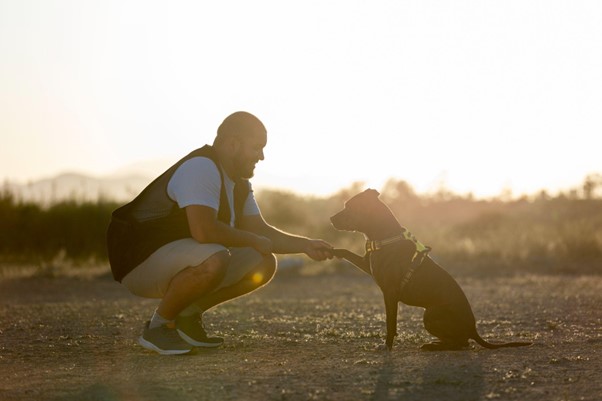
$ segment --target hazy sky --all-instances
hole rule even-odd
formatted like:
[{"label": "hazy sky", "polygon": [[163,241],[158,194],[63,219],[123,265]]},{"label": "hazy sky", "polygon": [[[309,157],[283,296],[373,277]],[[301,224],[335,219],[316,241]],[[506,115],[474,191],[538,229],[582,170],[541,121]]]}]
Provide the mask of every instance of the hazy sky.
[{"label": "hazy sky", "polygon": [[484,1],[357,1],[210,1],[0,0],[0,178],[21,182],[72,170],[102,176],[143,161],[161,161],[157,166],[161,169],[193,149],[212,141],[217,126],[226,115],[237,110],[248,110],[263,120],[270,134],[265,161],[257,166],[255,184],[280,186],[306,193],[329,194],[357,180],[379,189],[389,176],[409,181],[419,192],[433,190],[441,181],[457,192],[491,196],[510,186],[517,193],[570,187],[579,184],[587,173],[602,172],[602,1]]}]

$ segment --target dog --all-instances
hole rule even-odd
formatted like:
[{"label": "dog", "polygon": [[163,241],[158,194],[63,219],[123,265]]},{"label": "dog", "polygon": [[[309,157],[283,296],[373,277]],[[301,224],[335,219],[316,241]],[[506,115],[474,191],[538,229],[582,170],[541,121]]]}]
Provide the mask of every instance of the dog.
[{"label": "dog", "polygon": [[454,278],[428,256],[430,248],[422,244],[405,228],[398,221],[388,206],[380,200],[378,190],[368,189],[345,202],[344,209],[330,218],[332,224],[337,230],[361,232],[366,236],[366,254],[362,257],[346,249],[336,248],[333,251],[334,256],[345,259],[372,276],[384,295],[386,315],[386,340],[384,349],[391,350],[397,331],[397,314],[399,302],[412,306],[425,308],[423,320],[425,329],[439,340],[422,345],[421,349],[430,351],[466,349],[469,345],[469,338],[475,341],[481,346],[492,349],[507,347],[530,346],[531,342],[490,343],[482,338],[477,331],[475,317],[465,294]]}]

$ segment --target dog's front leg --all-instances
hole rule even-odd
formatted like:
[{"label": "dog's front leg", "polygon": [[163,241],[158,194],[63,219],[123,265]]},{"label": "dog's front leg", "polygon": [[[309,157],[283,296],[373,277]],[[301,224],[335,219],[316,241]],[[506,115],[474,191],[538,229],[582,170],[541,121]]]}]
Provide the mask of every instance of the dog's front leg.
[{"label": "dog's front leg", "polygon": [[342,258],[345,259],[366,273],[371,275],[369,258],[367,254],[362,257],[346,249],[340,248],[334,248],[333,251],[333,255],[338,258]]},{"label": "dog's front leg", "polygon": [[384,297],[386,313],[386,346],[389,351],[391,350],[393,345],[394,339],[397,335],[397,325],[398,303],[397,299],[393,293],[384,293]]},{"label": "dog's front leg", "polygon": [[369,258],[367,254],[363,256],[358,255],[346,249],[340,248],[334,248],[333,251],[333,255],[338,258],[342,258],[345,259],[363,271],[371,275]]}]

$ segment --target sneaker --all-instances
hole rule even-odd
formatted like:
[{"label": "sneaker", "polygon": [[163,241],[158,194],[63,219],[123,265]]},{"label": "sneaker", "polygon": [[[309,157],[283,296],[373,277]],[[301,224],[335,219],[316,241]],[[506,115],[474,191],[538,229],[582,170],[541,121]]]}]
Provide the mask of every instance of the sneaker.
[{"label": "sneaker", "polygon": [[208,337],[208,336],[203,326],[202,320],[202,316],[194,315],[187,317],[182,317],[178,316],[176,319],[176,329],[181,338],[185,340],[189,344],[197,347],[212,348],[218,347],[223,344],[224,339],[219,337]]},{"label": "sneaker", "polygon": [[179,336],[176,330],[165,325],[150,329],[148,324],[151,322],[146,321],[143,333],[139,338],[138,341],[141,346],[150,350],[155,351],[162,355],[172,355],[185,354],[192,351],[192,347]]}]

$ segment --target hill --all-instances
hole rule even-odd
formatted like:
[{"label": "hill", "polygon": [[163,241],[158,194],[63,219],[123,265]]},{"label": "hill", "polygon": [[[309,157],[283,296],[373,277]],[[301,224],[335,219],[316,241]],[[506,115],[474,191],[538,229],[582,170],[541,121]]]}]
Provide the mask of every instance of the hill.
[{"label": "hill", "polygon": [[57,176],[29,182],[25,184],[13,183],[6,183],[5,188],[19,200],[47,205],[67,200],[88,201],[95,201],[99,199],[113,200],[119,202],[131,199],[141,191],[153,179],[147,176],[138,174],[128,175],[115,175],[103,177],[95,177],[78,173],[65,173]]}]

